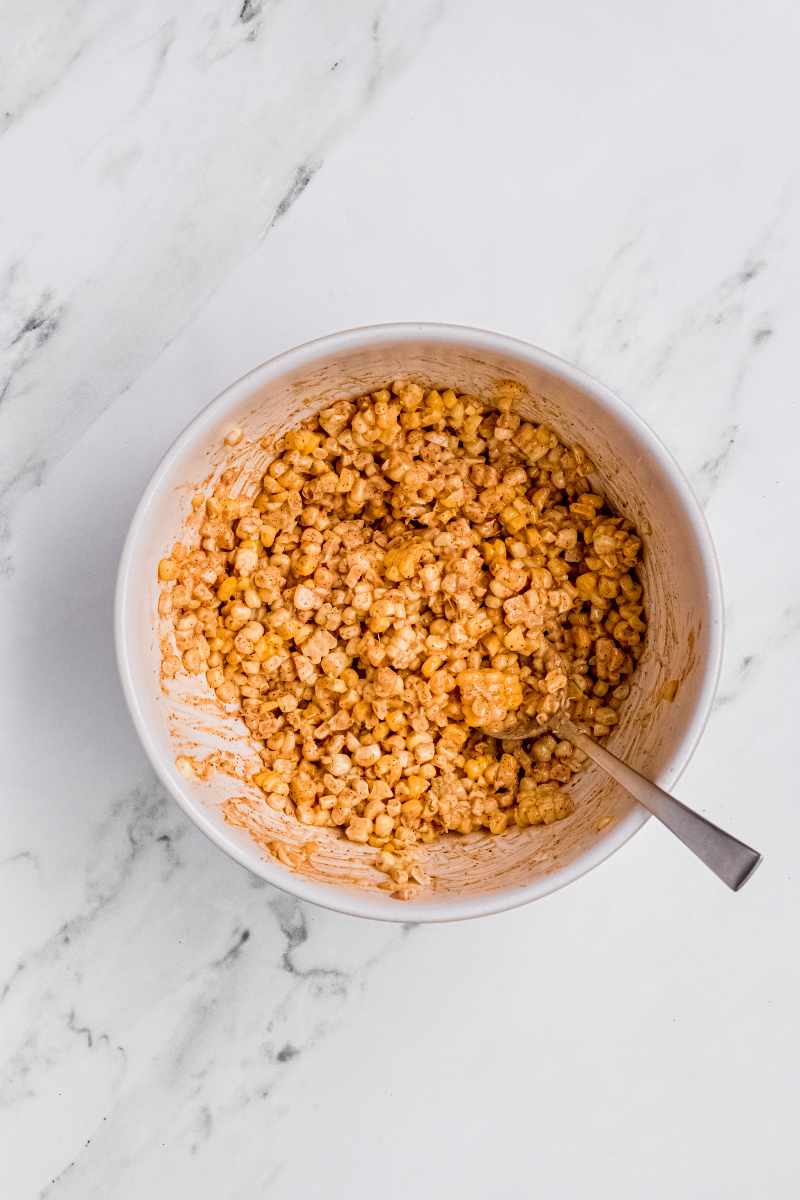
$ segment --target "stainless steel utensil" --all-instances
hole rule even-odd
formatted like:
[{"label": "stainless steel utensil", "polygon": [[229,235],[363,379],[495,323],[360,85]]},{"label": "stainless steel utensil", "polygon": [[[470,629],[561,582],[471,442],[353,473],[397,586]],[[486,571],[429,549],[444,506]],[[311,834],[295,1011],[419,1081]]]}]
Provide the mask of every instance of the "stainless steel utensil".
[{"label": "stainless steel utensil", "polygon": [[636,771],[575,726],[567,717],[558,714],[544,726],[535,724],[501,733],[484,731],[505,741],[517,741],[540,736],[551,730],[571,742],[614,779],[669,829],[726,884],[734,891],[738,891],[752,875],[762,858],[759,853],[698,814]]}]

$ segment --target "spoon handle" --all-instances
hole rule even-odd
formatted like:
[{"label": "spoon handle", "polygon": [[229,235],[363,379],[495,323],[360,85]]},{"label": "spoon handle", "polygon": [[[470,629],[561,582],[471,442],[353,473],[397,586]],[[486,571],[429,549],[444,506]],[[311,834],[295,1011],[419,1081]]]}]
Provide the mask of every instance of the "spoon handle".
[{"label": "spoon handle", "polygon": [[558,730],[612,777],[642,805],[665,825],[731,889],[737,891],[751,876],[761,861],[760,854],[686,806],[640,774],[588,736],[582,733],[567,719],[558,721]]}]

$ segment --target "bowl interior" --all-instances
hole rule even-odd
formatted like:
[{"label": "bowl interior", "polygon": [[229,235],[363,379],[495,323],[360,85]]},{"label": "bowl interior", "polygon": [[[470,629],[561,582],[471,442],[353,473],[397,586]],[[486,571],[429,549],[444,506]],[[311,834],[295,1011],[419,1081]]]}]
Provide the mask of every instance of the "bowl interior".
[{"label": "bowl interior", "polygon": [[[184,678],[161,685],[160,642],[170,632],[157,619],[157,564],[176,541],[192,539],[191,496],[211,488],[234,455],[247,477],[270,459],[257,440],[278,433],[336,399],[355,397],[401,377],[491,397],[511,382],[519,388],[518,411],[551,426],[566,443],[580,443],[597,465],[600,486],[619,510],[635,522],[645,542],[643,577],[649,621],[646,649],[609,747],[666,787],[674,782],[699,737],[712,697],[720,653],[719,602],[713,555],[702,519],[683,479],[657,440],[615,396],[564,364],[511,339],[451,328],[407,326],[355,331],[320,341],[272,360],[237,383],[203,411],[164,458],[134,520],[121,567],[118,598],[118,644],[123,682],[140,735],[163,780],[193,819],[219,844],[252,870],[288,890],[344,911],[399,920],[444,919],[493,911],[553,891],[604,858],[642,824],[644,814],[592,765],[572,784],[577,810],[563,822],[502,835],[450,836],[417,851],[433,883],[417,900],[400,903],[377,888],[386,879],[373,868],[374,849],[352,845],[331,830],[308,830],[266,806],[259,791],[245,781],[256,759],[240,720],[221,713],[204,680]],[[317,848],[299,872],[288,869],[263,848],[268,841],[298,848],[312,836]],[[208,779],[182,775],[174,763],[179,754],[203,761],[214,754]],[[246,438],[233,452],[222,441],[232,426],[242,427]],[[233,826],[223,815],[224,807],[242,823]]]}]

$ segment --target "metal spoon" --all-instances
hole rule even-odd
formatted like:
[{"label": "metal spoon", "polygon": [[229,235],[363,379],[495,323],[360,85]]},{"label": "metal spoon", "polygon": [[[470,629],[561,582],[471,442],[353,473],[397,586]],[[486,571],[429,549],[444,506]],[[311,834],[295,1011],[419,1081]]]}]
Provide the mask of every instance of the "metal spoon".
[{"label": "metal spoon", "polygon": [[489,736],[505,741],[516,741],[538,737],[551,729],[580,749],[668,828],[725,883],[734,891],[738,891],[752,875],[762,859],[760,854],[689,808],[636,771],[579,729],[565,716],[558,714],[544,726],[535,724],[511,729],[508,733],[484,730]]}]

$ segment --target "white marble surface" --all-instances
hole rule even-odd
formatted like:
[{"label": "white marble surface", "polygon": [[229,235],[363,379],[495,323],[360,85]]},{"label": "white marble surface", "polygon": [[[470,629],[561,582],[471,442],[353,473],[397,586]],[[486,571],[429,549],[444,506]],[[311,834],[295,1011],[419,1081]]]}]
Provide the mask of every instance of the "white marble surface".
[{"label": "white marble surface", "polygon": [[[250,0],[4,1],[0,5],[0,871],[0,1195],[11,1200],[372,1197],[563,1198],[786,1200],[798,1196],[798,807],[795,758],[799,634],[797,341],[800,294],[800,206],[796,128],[800,18],[791,0],[676,0],[671,4],[429,0]],[[337,328],[392,319],[441,319],[509,331],[571,358],[613,386],[652,423],[683,464],[703,500],[722,561],[729,633],[719,702],[680,792],[765,852],[765,865],[739,896],[728,894],[653,823],[592,876],[528,909],[466,925],[418,929],[372,925],[302,906],[250,878],[193,829],[155,781],[123,706],[112,653],[111,608],[116,558],[137,497],[167,443],[218,389],[271,353]]]}]

